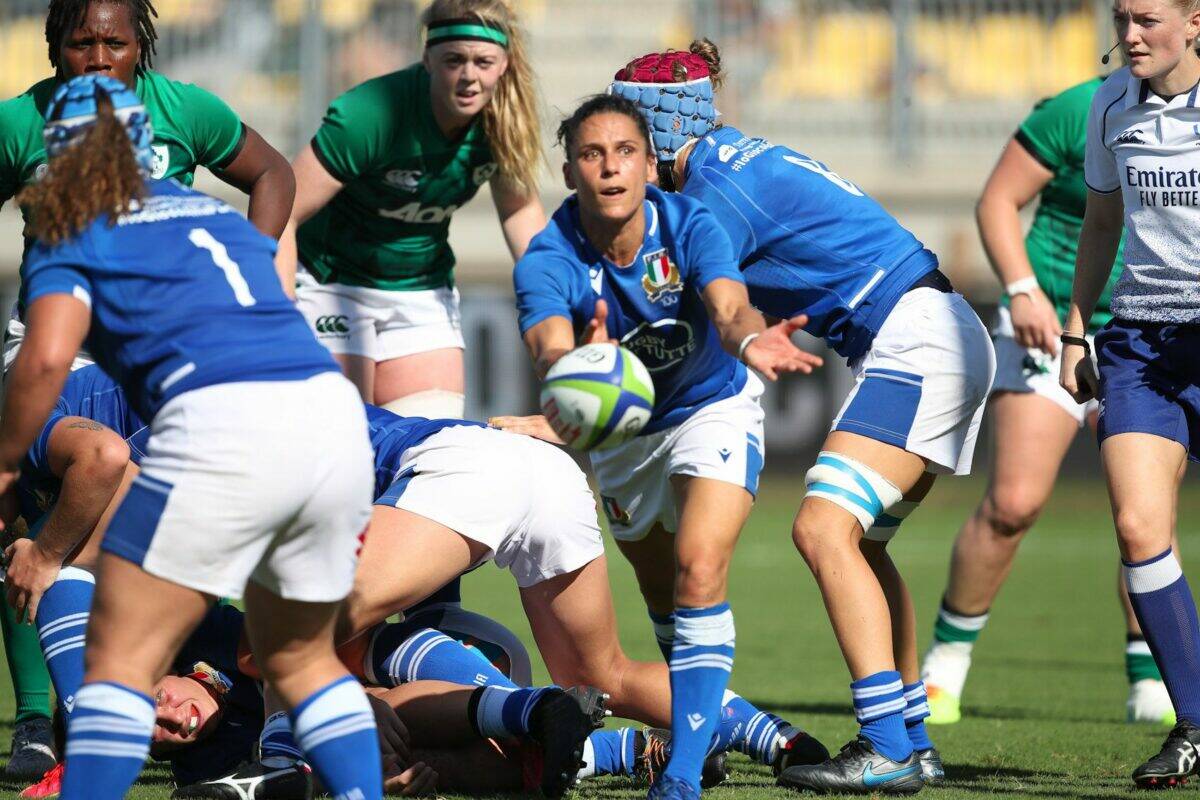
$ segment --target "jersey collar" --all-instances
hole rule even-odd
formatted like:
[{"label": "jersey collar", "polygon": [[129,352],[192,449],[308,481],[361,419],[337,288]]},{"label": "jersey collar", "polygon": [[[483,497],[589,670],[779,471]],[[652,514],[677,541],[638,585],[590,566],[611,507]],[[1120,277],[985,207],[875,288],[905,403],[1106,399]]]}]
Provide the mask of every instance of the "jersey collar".
[{"label": "jersey collar", "polygon": [[1193,85],[1191,89],[1168,98],[1164,98],[1153,91],[1148,80],[1131,78],[1132,82],[1129,95],[1136,98],[1135,103],[1139,105],[1143,104],[1163,108],[1183,108],[1187,107],[1196,108],[1198,103],[1198,94],[1200,94],[1200,81]]},{"label": "jersey collar", "polygon": [[569,200],[572,232],[575,238],[591,257],[620,270],[629,269],[638,263],[638,259],[646,248],[646,243],[657,236],[659,227],[659,212],[657,206],[647,197],[643,202],[643,208],[645,216],[645,227],[642,243],[628,265],[618,265],[611,261],[592,244],[585,233],[581,220],[577,196],[573,195]]}]

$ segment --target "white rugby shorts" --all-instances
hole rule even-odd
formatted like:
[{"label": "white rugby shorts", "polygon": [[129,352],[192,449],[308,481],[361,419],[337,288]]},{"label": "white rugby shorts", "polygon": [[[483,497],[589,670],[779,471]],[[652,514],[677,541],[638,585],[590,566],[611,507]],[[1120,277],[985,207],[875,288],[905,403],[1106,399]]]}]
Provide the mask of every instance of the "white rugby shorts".
[{"label": "white rugby shorts", "polygon": [[510,571],[522,589],[577,570],[603,555],[603,542],[595,511],[595,500],[584,474],[564,450],[532,437],[476,426],[455,426],[441,430],[405,452],[392,487],[376,500],[376,504],[398,508],[425,517],[489,548],[485,558]]},{"label": "white rugby shorts", "polygon": [[764,413],[759,401],[764,389],[760,379],[751,371],[740,394],[701,408],[681,424],[655,433],[636,437],[623,445],[607,450],[594,451],[590,455],[611,533],[618,541],[642,540],[656,523],[661,523],[668,532],[676,532],[678,525],[678,516],[670,480],[673,475],[708,478],[737,485],[756,495],[765,453],[763,427]]},{"label": "white rugby shorts", "polygon": [[830,429],[851,432],[899,447],[930,461],[929,472],[969,475],[983,410],[996,369],[996,359],[988,333],[979,318],[960,294],[923,287],[907,292],[889,314],[867,353],[850,365],[857,380]]},{"label": "white rugby shorts", "polygon": [[411,291],[394,291],[336,284],[321,284],[307,271],[300,269],[297,274],[297,307],[309,322],[318,340],[335,355],[359,355],[380,362],[428,351],[449,348],[464,349],[458,290],[453,288]]},{"label": "white rugby shorts", "polygon": [[369,521],[374,480],[373,457],[363,405],[355,387],[339,373],[327,372],[302,381],[228,383],[195,389],[170,400],[154,418],[142,469],[107,530],[102,547],[161,578],[215,596],[239,599],[251,579],[284,599],[308,602],[341,601],[351,590],[363,533]]},{"label": "white rugby shorts", "polygon": [[[1077,403],[1059,384],[1061,345],[1058,356],[1051,356],[1039,349],[1022,347],[1015,339],[1010,310],[1002,305],[998,310],[996,323],[991,332],[996,355],[997,369],[991,392],[1033,393],[1054,403],[1074,419],[1081,428],[1085,424],[1088,416],[1098,411],[1098,402],[1094,399],[1084,404]],[[1088,335],[1087,339],[1095,351],[1093,337]]]}]

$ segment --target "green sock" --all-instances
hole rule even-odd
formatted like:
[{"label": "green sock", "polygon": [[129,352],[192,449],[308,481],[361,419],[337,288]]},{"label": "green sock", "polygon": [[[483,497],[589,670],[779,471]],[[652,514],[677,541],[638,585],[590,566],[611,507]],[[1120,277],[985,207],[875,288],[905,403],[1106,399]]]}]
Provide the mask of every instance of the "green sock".
[{"label": "green sock", "polygon": [[2,628],[7,662],[17,704],[16,721],[21,722],[36,717],[50,717],[50,679],[44,660],[36,626],[17,624],[15,610],[0,597],[0,624]]},{"label": "green sock", "polygon": [[1130,684],[1147,679],[1162,681],[1161,673],[1143,636],[1129,634],[1127,640],[1125,659],[1127,677]]},{"label": "green sock", "polygon": [[969,616],[960,614],[950,609],[943,598],[935,625],[934,632],[934,640],[939,643],[962,643],[970,646],[977,640],[988,619],[987,611],[981,615]]}]

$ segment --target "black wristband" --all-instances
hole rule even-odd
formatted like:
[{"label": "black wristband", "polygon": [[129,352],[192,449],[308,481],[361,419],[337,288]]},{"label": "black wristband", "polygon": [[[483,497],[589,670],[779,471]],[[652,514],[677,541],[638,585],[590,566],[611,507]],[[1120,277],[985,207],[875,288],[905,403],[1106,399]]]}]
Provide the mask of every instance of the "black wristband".
[{"label": "black wristband", "polygon": [[1060,342],[1064,344],[1075,345],[1082,346],[1087,354],[1091,354],[1091,347],[1086,337],[1068,333],[1062,333],[1060,336]]}]

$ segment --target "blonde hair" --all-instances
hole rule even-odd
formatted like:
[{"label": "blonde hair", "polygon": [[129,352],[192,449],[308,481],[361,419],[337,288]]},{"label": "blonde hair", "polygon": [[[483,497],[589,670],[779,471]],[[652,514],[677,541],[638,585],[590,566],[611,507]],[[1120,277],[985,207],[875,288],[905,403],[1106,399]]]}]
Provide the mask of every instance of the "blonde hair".
[{"label": "blonde hair", "polygon": [[507,53],[508,67],[496,88],[495,95],[482,113],[484,129],[497,164],[500,178],[522,193],[529,195],[537,193],[539,172],[544,159],[539,101],[536,84],[527,53],[525,37],[509,0],[435,0],[422,16],[423,24],[449,19],[472,18],[503,28],[508,40]]},{"label": "blonde hair", "polygon": [[102,215],[109,214],[113,218],[128,211],[135,200],[141,200],[145,193],[145,184],[125,126],[115,116],[109,104],[100,102],[97,111],[97,121],[85,137],[61,155],[50,160],[47,173],[41,180],[28,186],[17,195],[17,203],[28,213],[30,234],[48,245],[55,245],[74,237]]},{"label": "blonde hair", "polygon": [[[710,80],[713,85],[714,90],[720,89],[724,82],[725,76],[722,68],[720,52],[718,46],[708,38],[694,40],[689,46],[689,52],[699,56],[705,61],[708,66],[710,74]],[[686,73],[681,80],[686,80]]]}]

